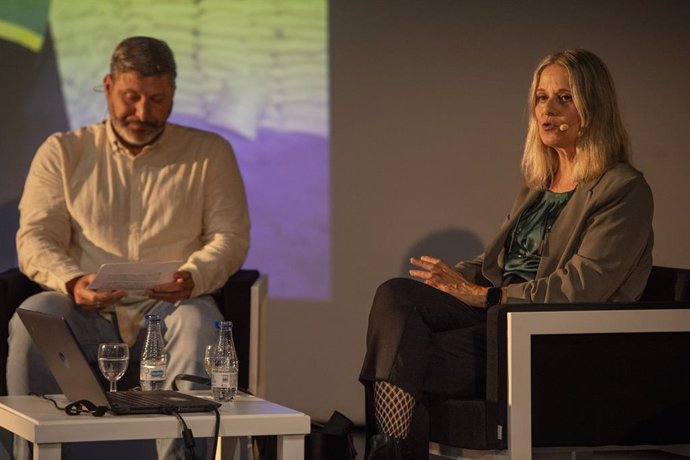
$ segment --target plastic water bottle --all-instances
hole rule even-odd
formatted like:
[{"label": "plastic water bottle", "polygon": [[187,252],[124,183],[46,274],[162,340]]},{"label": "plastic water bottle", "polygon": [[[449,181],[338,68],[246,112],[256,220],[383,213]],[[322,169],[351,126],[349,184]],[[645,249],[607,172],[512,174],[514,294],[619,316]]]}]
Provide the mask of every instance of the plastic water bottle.
[{"label": "plastic water bottle", "polygon": [[238,362],[232,334],[232,322],[228,321],[221,321],[219,324],[219,333],[218,340],[212,360],[212,370],[211,375],[213,400],[221,402],[231,401],[237,393],[238,381]]},{"label": "plastic water bottle", "polygon": [[167,371],[167,357],[164,340],[161,332],[160,319],[159,315],[146,315],[147,327],[147,331],[140,364],[140,385],[142,390],[162,390],[165,383]]}]

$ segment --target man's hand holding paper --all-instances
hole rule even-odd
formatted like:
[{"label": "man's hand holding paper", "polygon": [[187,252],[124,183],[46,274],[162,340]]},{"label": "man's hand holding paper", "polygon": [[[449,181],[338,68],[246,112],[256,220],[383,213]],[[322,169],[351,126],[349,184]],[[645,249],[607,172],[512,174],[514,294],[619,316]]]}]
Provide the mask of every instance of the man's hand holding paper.
[{"label": "man's hand holding paper", "polygon": [[174,281],[172,282],[156,285],[152,289],[147,290],[146,294],[149,298],[170,302],[177,302],[183,299],[189,298],[194,288],[194,282],[189,272],[185,271],[178,271],[173,274]]},{"label": "man's hand holding paper", "polygon": [[148,263],[133,262],[115,263],[108,263],[101,265],[96,276],[87,288],[94,290],[122,290],[126,291],[141,290],[148,290],[152,289],[156,286],[175,282],[176,278],[173,276],[177,273],[177,269],[182,265],[183,261],[177,260],[173,261]]},{"label": "man's hand holding paper", "polygon": [[87,311],[99,311],[117,303],[131,291],[145,291],[146,296],[153,299],[171,302],[175,302],[190,297],[194,287],[194,282],[189,271],[176,271],[183,261],[170,261],[157,263],[119,263],[103,264],[97,274],[89,274],[76,278],[68,283],[68,289],[77,304]]},{"label": "man's hand holding paper", "polygon": [[93,281],[98,275],[92,273],[74,279],[67,283],[67,289],[74,299],[75,303],[83,309],[87,311],[100,311],[114,304],[127,295],[127,291],[121,290],[98,291],[90,288]]}]

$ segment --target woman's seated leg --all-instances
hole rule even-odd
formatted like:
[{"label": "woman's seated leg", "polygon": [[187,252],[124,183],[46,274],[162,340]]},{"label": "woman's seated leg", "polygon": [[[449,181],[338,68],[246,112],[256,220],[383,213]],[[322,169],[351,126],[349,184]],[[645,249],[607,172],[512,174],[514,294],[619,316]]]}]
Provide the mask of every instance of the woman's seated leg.
[{"label": "woman's seated leg", "polygon": [[[369,320],[367,339],[367,351],[360,379],[365,385],[369,385],[367,401],[367,420],[376,419],[377,431],[385,436],[372,437],[373,446],[368,445],[369,454],[373,455],[373,447],[382,450],[395,448],[382,444],[399,444],[398,440],[408,438],[411,421],[415,412],[425,413],[425,408],[415,409],[417,403],[423,399],[431,363],[434,375],[432,379],[440,378],[436,364],[442,361],[450,365],[442,371],[454,375],[453,384],[449,389],[454,394],[476,386],[477,375],[473,372],[467,372],[462,363],[475,360],[458,356],[459,364],[453,368],[453,361],[446,357],[459,349],[474,353],[473,347],[465,347],[467,340],[465,330],[476,328],[483,329],[485,322],[485,310],[467,306],[457,299],[436,289],[414,280],[400,278],[388,281],[380,286],[375,296]],[[428,450],[428,434],[414,433],[415,446],[407,445],[412,450],[418,453],[421,449]],[[450,343],[449,350],[439,350],[439,345],[445,347]],[[459,336],[456,344],[450,339],[455,335]],[[437,334],[441,334],[445,340],[437,341]],[[374,431],[368,426],[368,434]]]}]

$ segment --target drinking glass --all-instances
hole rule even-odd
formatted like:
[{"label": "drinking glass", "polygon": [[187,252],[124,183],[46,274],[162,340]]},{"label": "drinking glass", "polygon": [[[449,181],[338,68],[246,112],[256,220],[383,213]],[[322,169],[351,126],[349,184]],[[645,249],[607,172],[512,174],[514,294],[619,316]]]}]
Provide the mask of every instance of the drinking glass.
[{"label": "drinking glass", "polygon": [[212,377],[212,369],[214,353],[216,348],[216,344],[209,344],[211,345],[206,345],[204,355],[204,366],[205,370],[209,377]]},{"label": "drinking glass", "polygon": [[110,383],[110,392],[116,392],[116,382],[124,375],[127,368],[129,359],[129,349],[126,343],[103,343],[99,345],[98,354],[98,362],[101,372]]}]

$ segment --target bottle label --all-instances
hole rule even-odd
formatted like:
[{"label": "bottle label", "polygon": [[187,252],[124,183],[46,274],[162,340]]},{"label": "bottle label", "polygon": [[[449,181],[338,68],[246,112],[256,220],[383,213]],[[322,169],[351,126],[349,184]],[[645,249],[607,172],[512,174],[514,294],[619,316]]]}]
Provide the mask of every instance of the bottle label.
[{"label": "bottle label", "polygon": [[140,367],[140,380],[160,381],[166,379],[166,365],[146,365],[142,364]]},{"label": "bottle label", "polygon": [[214,371],[212,374],[212,387],[217,388],[229,389],[237,387],[237,374],[235,373]]}]

